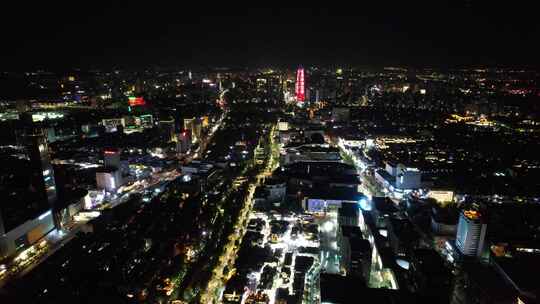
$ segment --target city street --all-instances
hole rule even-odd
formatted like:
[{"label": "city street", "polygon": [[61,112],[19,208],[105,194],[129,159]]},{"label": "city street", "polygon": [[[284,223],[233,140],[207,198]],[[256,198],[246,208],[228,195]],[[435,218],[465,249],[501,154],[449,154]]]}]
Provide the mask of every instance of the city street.
[{"label": "city street", "polygon": [[316,222],[319,226],[320,235],[321,265],[322,271],[331,274],[340,274],[341,272],[340,266],[341,260],[340,252],[337,241],[337,231],[338,227],[337,218],[337,211],[330,211],[323,217],[316,220]]},{"label": "city street", "polygon": [[[270,175],[277,165],[274,161],[274,153],[265,156],[269,158],[268,165],[258,173],[254,181],[248,185],[248,192],[243,201],[243,207],[237,220],[234,226],[235,233],[231,234],[228,238],[224,253],[220,256],[218,266],[212,272],[212,276],[207,286],[206,290],[201,297],[201,303],[219,303],[225,284],[228,279],[224,274],[225,267],[233,268],[238,251],[240,247],[235,245],[238,240],[240,243],[246,231],[251,211],[253,207],[253,195],[256,189],[264,178]],[[269,143],[270,147],[274,147],[273,142],[274,138],[275,126],[273,126],[269,133]]]}]

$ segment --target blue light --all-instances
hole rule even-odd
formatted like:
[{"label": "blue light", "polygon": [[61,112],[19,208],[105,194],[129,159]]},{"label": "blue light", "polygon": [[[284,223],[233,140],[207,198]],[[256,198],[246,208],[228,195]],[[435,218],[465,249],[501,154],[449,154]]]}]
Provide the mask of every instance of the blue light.
[{"label": "blue light", "polygon": [[372,209],[372,207],[370,203],[366,198],[361,198],[363,199],[360,199],[358,203],[359,203],[360,208],[365,211],[371,211]]},{"label": "blue light", "polygon": [[396,263],[402,268],[406,270],[409,270],[410,264],[408,261],[401,259],[396,259]]}]

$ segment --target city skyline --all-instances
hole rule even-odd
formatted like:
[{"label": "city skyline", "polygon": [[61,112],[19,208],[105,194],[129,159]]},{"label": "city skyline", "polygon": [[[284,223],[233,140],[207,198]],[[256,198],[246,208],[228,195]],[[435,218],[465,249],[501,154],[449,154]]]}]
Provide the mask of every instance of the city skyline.
[{"label": "city skyline", "polygon": [[533,9],[525,5],[484,3],[478,0],[459,0],[448,3],[360,3],[356,7],[337,4],[320,7],[313,3],[269,7],[203,3],[175,6],[156,3],[62,4],[41,3],[8,10],[0,23],[6,34],[0,37],[0,169],[0,304],[120,303],[131,304],[352,304],[363,303],[428,304],[534,304],[540,299],[540,285],[529,275],[540,271],[540,72],[537,39],[540,29]]}]

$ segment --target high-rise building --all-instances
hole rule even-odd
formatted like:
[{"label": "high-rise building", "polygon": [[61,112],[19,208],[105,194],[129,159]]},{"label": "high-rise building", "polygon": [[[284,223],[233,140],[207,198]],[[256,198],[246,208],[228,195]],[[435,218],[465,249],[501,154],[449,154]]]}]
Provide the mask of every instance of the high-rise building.
[{"label": "high-rise building", "polygon": [[173,119],[169,120],[160,120],[158,123],[159,130],[161,135],[166,142],[177,142],[177,140],[175,130],[175,121],[176,120]]},{"label": "high-rise building", "polygon": [[107,167],[111,167],[117,169],[121,168],[120,167],[120,157],[121,151],[118,149],[109,148],[104,150],[104,166]]},{"label": "high-rise building", "polygon": [[191,130],[193,129],[193,125],[195,120],[194,118],[185,118],[183,121],[183,129],[186,130]]},{"label": "high-rise building", "polygon": [[201,138],[201,125],[200,121],[196,118],[188,118],[184,119],[184,130],[191,132],[191,139],[193,143],[194,143],[198,142]]},{"label": "high-rise building", "polygon": [[202,124],[200,120],[199,119],[195,119],[195,122],[193,126],[193,130],[192,132],[193,136],[197,141],[201,141],[202,139]]},{"label": "high-rise building", "polygon": [[478,256],[481,254],[484,243],[487,227],[482,218],[482,215],[477,210],[464,210],[461,214],[459,220],[456,238],[456,246],[461,254],[467,256]]},{"label": "high-rise building", "polygon": [[134,86],[134,93],[139,96],[143,94],[144,92],[144,86],[143,81],[139,78],[137,78],[137,79]]},{"label": "high-rise building", "polygon": [[177,153],[186,153],[191,147],[191,131],[189,130],[184,130],[178,135],[177,146]]},{"label": "high-rise building", "polygon": [[46,138],[42,130],[31,127],[19,139],[19,144],[23,145],[26,151],[27,159],[16,165],[16,169],[2,168],[6,170],[13,170],[10,174],[12,176],[18,173],[28,177],[29,184],[17,189],[11,189],[0,207],[0,257],[8,256],[33,244],[56,227],[60,227],[60,223],[53,216],[53,210],[57,201],[57,193],[53,170],[50,160]]},{"label": "high-rise building", "polygon": [[305,80],[304,69],[300,67],[297,71],[295,89],[296,98],[298,102],[304,102],[306,97],[305,94]]},{"label": "high-rise building", "polygon": [[31,178],[32,186],[40,196],[40,199],[45,199],[49,204],[52,209],[57,199],[56,186],[54,178],[54,174],[50,159],[46,138],[42,130],[34,130],[34,131],[23,136],[23,139],[25,143],[26,152],[29,158],[32,171],[32,177]]}]

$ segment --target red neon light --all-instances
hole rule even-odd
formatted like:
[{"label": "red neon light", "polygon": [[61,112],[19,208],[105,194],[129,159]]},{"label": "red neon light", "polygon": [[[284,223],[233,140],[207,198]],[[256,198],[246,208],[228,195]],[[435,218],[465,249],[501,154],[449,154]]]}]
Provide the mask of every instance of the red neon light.
[{"label": "red neon light", "polygon": [[304,69],[300,67],[297,71],[297,75],[295,89],[296,97],[297,101],[302,101],[302,103],[305,99],[305,84]]},{"label": "red neon light", "polygon": [[129,106],[136,106],[145,105],[145,100],[141,97],[129,97],[128,104],[129,102]]},{"label": "red neon light", "polygon": [[104,151],[104,154],[109,155],[117,154],[117,152],[115,151]]}]

